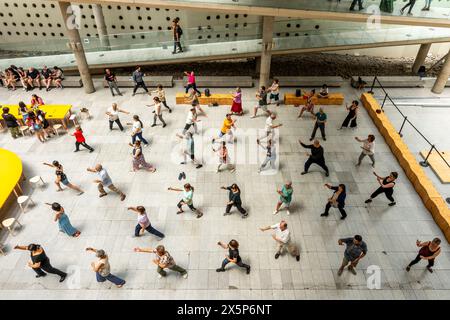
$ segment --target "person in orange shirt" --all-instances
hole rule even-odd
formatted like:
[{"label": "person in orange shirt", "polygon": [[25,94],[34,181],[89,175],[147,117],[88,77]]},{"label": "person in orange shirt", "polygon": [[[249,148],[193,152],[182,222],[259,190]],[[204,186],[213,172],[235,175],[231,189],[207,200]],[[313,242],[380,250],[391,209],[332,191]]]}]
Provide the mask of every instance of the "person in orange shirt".
[{"label": "person in orange shirt", "polygon": [[212,143],[214,144],[216,139],[221,139],[224,135],[228,134],[228,143],[233,143],[234,141],[233,133],[231,129],[233,128],[237,128],[235,126],[235,119],[234,121],[231,117],[231,114],[226,114],[226,117],[224,121],[218,137],[212,139]]}]

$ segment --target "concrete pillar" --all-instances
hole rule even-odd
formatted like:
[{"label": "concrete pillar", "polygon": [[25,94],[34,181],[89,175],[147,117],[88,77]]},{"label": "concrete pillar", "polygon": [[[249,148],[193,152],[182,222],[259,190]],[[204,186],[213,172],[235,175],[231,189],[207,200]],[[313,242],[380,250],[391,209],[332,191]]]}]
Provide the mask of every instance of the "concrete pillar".
[{"label": "concrete pillar", "polygon": [[431,45],[431,43],[427,43],[425,44],[421,44],[415,60],[413,65],[412,70],[414,74],[417,74],[418,70],[419,70],[420,66],[424,65],[425,60],[430,49]]},{"label": "concrete pillar", "polygon": [[435,82],[431,91],[438,94],[442,93],[444,89],[450,75],[450,50],[446,58],[441,70]]},{"label": "concrete pillar", "polygon": [[68,45],[73,52],[74,53],[77,65],[81,78],[85,92],[89,94],[95,92],[95,90],[91,76],[89,70],[82,42],[79,33],[77,29],[67,25],[68,22],[74,20],[69,18],[67,10],[70,6],[70,2],[66,2],[58,1],[63,20],[66,25],[67,32],[69,40]]},{"label": "concrete pillar", "polygon": [[263,21],[262,49],[261,59],[260,66],[260,76],[259,85],[268,87],[270,72],[272,44],[273,42],[273,31],[274,17],[270,16],[264,16]]},{"label": "concrete pillar", "polygon": [[98,4],[92,4],[92,8],[95,21],[97,28],[97,32],[99,36],[100,42],[104,50],[110,50],[110,43],[108,35],[104,17],[102,9],[102,6]]}]

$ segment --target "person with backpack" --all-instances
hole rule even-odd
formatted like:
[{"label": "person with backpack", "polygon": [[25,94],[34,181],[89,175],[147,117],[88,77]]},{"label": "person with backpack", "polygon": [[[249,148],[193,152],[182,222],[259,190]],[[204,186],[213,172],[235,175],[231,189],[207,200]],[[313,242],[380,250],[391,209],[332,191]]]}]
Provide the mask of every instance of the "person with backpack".
[{"label": "person with backpack", "polygon": [[183,48],[182,50],[180,39],[181,41],[181,36],[183,33],[183,31],[179,24],[179,18],[175,18],[172,22],[172,27],[174,43],[174,48],[172,52],[172,54],[176,54],[177,52],[177,46],[178,48],[179,52],[183,52]]}]

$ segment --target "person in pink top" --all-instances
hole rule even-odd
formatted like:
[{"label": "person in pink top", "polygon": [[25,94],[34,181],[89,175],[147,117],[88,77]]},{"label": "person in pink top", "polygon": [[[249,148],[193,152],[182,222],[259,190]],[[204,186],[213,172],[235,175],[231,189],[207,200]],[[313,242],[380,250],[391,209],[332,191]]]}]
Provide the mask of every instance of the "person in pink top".
[{"label": "person in pink top", "polygon": [[242,95],[241,88],[239,87],[237,87],[235,92],[231,94],[233,94],[233,103],[231,107],[231,113],[235,115],[239,115],[239,116],[243,115],[242,102]]},{"label": "person in pink top", "polygon": [[196,84],[195,75],[193,71],[189,72],[186,72],[185,70],[184,74],[188,77],[188,82],[186,86],[185,93],[187,94],[190,88],[193,88],[195,92],[197,92],[200,96],[201,94],[201,92],[197,89]]},{"label": "person in pink top", "polygon": [[226,146],[226,142],[224,141],[223,141],[220,147],[216,150],[215,151],[214,147],[212,148],[213,152],[217,152],[219,156],[219,163],[217,168],[216,173],[219,173],[220,171],[221,166],[224,165],[228,168],[229,168],[232,173],[236,170],[234,165],[230,164],[229,158],[228,155],[228,150]]}]

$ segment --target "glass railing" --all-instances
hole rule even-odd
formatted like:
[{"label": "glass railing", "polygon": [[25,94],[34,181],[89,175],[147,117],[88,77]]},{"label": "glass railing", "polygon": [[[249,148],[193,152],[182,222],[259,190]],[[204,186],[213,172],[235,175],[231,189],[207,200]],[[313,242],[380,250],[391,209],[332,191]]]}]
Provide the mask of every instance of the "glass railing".
[{"label": "glass railing", "polygon": [[362,1],[364,9],[359,11],[358,1],[350,0],[167,0],[164,2],[183,2],[198,5],[207,6],[208,4],[241,6],[260,7],[284,9],[308,10],[334,12],[352,12],[373,15],[373,10],[379,11],[380,15],[399,16],[409,16],[423,18],[449,19],[450,15],[450,0],[423,0],[411,1],[412,6],[407,6],[410,0],[366,0]]}]

